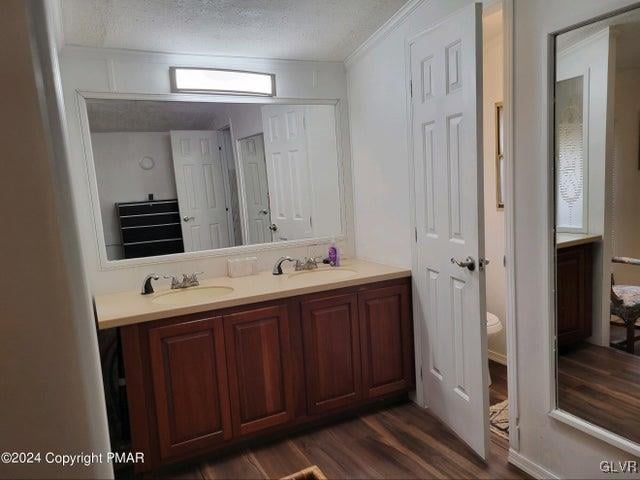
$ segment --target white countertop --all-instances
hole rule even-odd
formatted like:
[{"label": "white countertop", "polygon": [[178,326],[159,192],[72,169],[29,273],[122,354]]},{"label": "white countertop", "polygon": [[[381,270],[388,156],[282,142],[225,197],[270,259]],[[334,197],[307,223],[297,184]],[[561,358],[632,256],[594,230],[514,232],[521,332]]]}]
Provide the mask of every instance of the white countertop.
[{"label": "white countertop", "polygon": [[156,293],[149,295],[141,295],[139,291],[132,291],[96,296],[94,300],[99,330],[128,325],[177,316],[267,301],[388,280],[411,277],[410,269],[394,267],[356,259],[345,260],[340,267],[321,266],[317,271],[342,270],[346,271],[339,277],[333,278],[330,273],[314,276],[315,270],[301,275],[285,269],[283,275],[275,276],[268,270],[255,275],[233,278],[228,277],[204,278],[200,280],[200,287],[214,286],[231,287],[233,291],[225,295],[203,300],[185,305],[170,305],[154,303],[154,299],[169,292],[168,285],[156,289]]},{"label": "white countertop", "polygon": [[588,234],[566,233],[556,233],[556,244],[557,248],[565,248],[578,245],[589,243],[593,243],[598,242],[602,240],[602,235],[596,234]]}]

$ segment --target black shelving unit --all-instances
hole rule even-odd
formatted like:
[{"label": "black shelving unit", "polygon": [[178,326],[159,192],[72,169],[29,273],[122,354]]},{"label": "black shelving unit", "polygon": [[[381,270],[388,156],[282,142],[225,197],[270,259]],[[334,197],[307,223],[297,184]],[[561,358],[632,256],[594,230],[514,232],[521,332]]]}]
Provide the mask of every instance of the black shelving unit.
[{"label": "black shelving unit", "polygon": [[164,255],[184,252],[184,247],[181,228],[179,211],[177,199],[169,199],[165,200],[153,200],[138,202],[115,203],[118,218],[125,259]]}]

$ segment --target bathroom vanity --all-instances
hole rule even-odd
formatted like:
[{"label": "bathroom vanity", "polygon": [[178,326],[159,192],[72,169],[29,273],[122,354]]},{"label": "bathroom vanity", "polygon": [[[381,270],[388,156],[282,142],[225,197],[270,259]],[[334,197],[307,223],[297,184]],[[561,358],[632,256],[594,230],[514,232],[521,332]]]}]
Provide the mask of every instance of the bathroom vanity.
[{"label": "bathroom vanity", "polygon": [[303,425],[354,412],[368,404],[406,395],[414,386],[414,367],[410,271],[356,260],[342,267],[273,276],[269,271],[251,277],[207,279],[200,286],[180,292],[163,290],[151,295],[130,292],[96,297],[96,309],[99,329],[120,327],[133,449],[145,453],[145,463],[135,467],[141,472],[240,443],[256,437],[286,432]]},{"label": "bathroom vanity", "polygon": [[601,242],[601,235],[559,233],[556,238],[557,256],[557,329],[558,348],[566,348],[590,337],[592,333],[593,313],[593,269],[594,244]]}]

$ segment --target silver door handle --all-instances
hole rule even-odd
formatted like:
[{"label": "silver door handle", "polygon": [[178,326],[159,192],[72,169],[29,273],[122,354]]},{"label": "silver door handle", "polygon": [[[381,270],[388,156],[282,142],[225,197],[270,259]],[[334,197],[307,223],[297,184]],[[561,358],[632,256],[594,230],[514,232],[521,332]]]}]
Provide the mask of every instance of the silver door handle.
[{"label": "silver door handle", "polygon": [[474,271],[475,269],[475,261],[472,257],[468,256],[465,260],[460,261],[453,257],[449,260],[453,263],[462,268],[466,268],[470,271]]},{"label": "silver door handle", "polygon": [[184,222],[188,222],[195,219],[195,217],[193,216],[184,216],[183,219]]},{"label": "silver door handle", "polygon": [[268,228],[272,231],[274,232],[278,230],[278,226],[275,224],[271,224]]},{"label": "silver door handle", "polygon": [[269,212],[269,210],[265,209],[259,210],[259,213],[262,214],[267,215]]}]

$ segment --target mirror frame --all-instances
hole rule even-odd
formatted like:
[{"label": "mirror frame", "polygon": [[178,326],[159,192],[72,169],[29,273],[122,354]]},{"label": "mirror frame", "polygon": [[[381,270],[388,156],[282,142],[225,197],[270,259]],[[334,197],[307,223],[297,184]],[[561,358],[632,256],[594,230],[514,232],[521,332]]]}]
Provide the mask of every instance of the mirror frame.
[{"label": "mirror frame", "polygon": [[558,36],[591,24],[611,18],[640,8],[640,2],[633,3],[559,29],[546,34],[547,63],[546,80],[546,106],[547,164],[547,198],[549,202],[547,206],[548,238],[549,296],[548,349],[550,385],[547,415],[551,418],[636,456],[640,456],[640,444],[614,432],[559,408],[558,403],[558,359],[557,336],[557,260],[556,237],[556,168],[555,103],[556,81],[556,45]]},{"label": "mirror frame", "polygon": [[[76,97],[82,141],[82,147],[91,202],[91,215],[99,260],[99,271],[105,271],[149,265],[188,261],[210,258],[252,254],[265,251],[326,244],[333,240],[346,241],[348,232],[347,215],[346,175],[348,170],[343,149],[345,137],[342,131],[341,114],[344,107],[344,101],[337,99],[313,99],[272,97],[174,93],[168,94],[141,94],[98,92],[76,90]],[[303,105],[329,105],[335,108],[335,129],[338,164],[338,186],[340,194],[340,216],[341,232],[333,236],[317,237],[260,244],[244,245],[215,249],[139,258],[112,260],[108,259],[98,193],[98,182],[95,167],[87,105],[87,100],[135,100],[200,103],[278,104]]]}]

